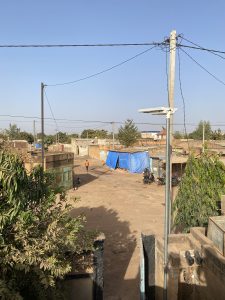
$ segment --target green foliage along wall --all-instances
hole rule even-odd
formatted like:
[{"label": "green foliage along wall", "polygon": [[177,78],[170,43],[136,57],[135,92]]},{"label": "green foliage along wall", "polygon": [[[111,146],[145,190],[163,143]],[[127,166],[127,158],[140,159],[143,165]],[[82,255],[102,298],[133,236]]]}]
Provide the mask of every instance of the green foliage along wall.
[{"label": "green foliage along wall", "polygon": [[79,216],[75,218],[70,217],[72,206],[67,204],[65,192],[53,188],[52,181],[52,175],[43,172],[41,167],[36,168],[28,175],[22,162],[18,157],[7,152],[0,152],[0,256],[1,260],[0,269],[0,299],[12,300],[31,299],[41,300],[54,299],[63,299],[63,295],[60,294],[60,282],[71,269],[73,259],[86,251],[92,250],[95,233],[86,232],[84,229],[85,220],[84,216]]},{"label": "green foliage along wall", "polygon": [[209,216],[218,215],[220,212],[219,208],[220,204],[221,194],[225,193],[225,167],[216,155],[209,155],[207,152],[200,155],[202,156],[195,158],[192,154],[189,158],[186,166],[184,178],[182,178],[176,198],[174,202],[174,212],[175,214],[174,225],[185,232],[189,231],[190,227],[199,226],[207,226]]}]

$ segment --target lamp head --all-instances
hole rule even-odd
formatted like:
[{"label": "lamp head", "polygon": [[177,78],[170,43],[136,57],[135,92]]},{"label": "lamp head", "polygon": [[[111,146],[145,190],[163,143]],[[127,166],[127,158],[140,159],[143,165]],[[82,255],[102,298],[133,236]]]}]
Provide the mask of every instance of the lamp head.
[{"label": "lamp head", "polygon": [[168,113],[173,114],[177,109],[178,108],[162,107],[154,107],[156,108],[151,108],[139,109],[138,112],[145,113],[149,113],[155,115],[167,115]]}]

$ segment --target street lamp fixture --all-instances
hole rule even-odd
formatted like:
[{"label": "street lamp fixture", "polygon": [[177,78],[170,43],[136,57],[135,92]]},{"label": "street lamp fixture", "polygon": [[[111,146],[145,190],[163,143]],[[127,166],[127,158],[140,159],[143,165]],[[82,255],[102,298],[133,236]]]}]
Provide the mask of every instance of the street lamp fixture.
[{"label": "street lamp fixture", "polygon": [[174,113],[177,109],[177,108],[161,107],[157,107],[153,108],[149,108],[139,109],[138,112],[145,113],[149,113],[153,115],[165,115],[169,114],[170,115]]},{"label": "street lamp fixture", "polygon": [[167,298],[167,283],[168,263],[168,235],[170,234],[171,218],[171,201],[170,197],[171,181],[170,160],[171,156],[170,143],[170,118],[172,114],[174,114],[177,109],[178,108],[162,107],[154,107],[156,108],[151,108],[139,109],[138,111],[142,113],[149,113],[155,115],[166,115],[166,175],[165,198],[165,206],[164,229],[164,282],[163,299],[166,300]]}]

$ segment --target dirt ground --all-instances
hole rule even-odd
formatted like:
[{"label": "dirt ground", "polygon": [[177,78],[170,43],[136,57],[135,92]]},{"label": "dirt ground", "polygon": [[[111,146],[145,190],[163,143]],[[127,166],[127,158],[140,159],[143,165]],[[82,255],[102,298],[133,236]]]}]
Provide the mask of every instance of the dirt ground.
[{"label": "dirt ground", "polygon": [[157,234],[163,234],[164,204],[164,186],[159,186],[154,183],[146,186],[142,182],[142,174],[133,174],[120,170],[111,170],[106,166],[102,166],[100,161],[89,159],[90,165],[88,174],[84,166],[84,158],[75,159],[75,173],[81,178],[81,185],[77,191],[70,191],[71,196],[75,195],[81,198],[72,212],[74,216],[81,213],[86,215],[88,228],[97,229],[105,234],[106,239],[104,246],[104,300],[134,300],[139,299],[139,280],[140,242],[141,232],[151,232]]}]

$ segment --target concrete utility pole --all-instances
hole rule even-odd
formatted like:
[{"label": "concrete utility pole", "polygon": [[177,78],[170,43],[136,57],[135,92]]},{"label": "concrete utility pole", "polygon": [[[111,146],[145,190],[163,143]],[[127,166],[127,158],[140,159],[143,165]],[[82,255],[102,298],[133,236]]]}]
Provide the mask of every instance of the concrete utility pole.
[{"label": "concrete utility pole", "polygon": [[45,86],[42,82],[41,84],[41,140],[42,148],[41,146],[42,153],[41,157],[42,167],[44,171],[44,88]]},{"label": "concrete utility pole", "polygon": [[[176,32],[174,29],[170,34],[170,40],[169,38],[170,44],[170,57],[169,70],[168,95],[168,99],[169,103],[168,104],[169,106],[173,111],[174,107],[174,96],[175,76],[175,72],[176,52]],[[169,122],[170,122],[169,126],[170,128],[169,133],[170,137],[169,141],[170,155],[170,178],[172,178],[172,162],[171,158],[172,152],[173,136],[173,114],[171,114]],[[170,181],[170,198],[172,202],[173,200],[173,193],[171,179]],[[168,232],[170,235],[171,229],[171,224],[172,218],[171,218],[168,227]],[[169,213],[171,217],[171,210],[172,203],[169,203]]]},{"label": "concrete utility pole", "polygon": [[[174,29],[170,34],[170,55],[169,74],[169,82],[168,86],[169,90],[169,106],[172,110],[174,107],[174,95],[175,77],[175,70],[176,52],[176,32]],[[173,137],[173,115],[171,115],[170,120],[170,141],[172,145]]]}]

